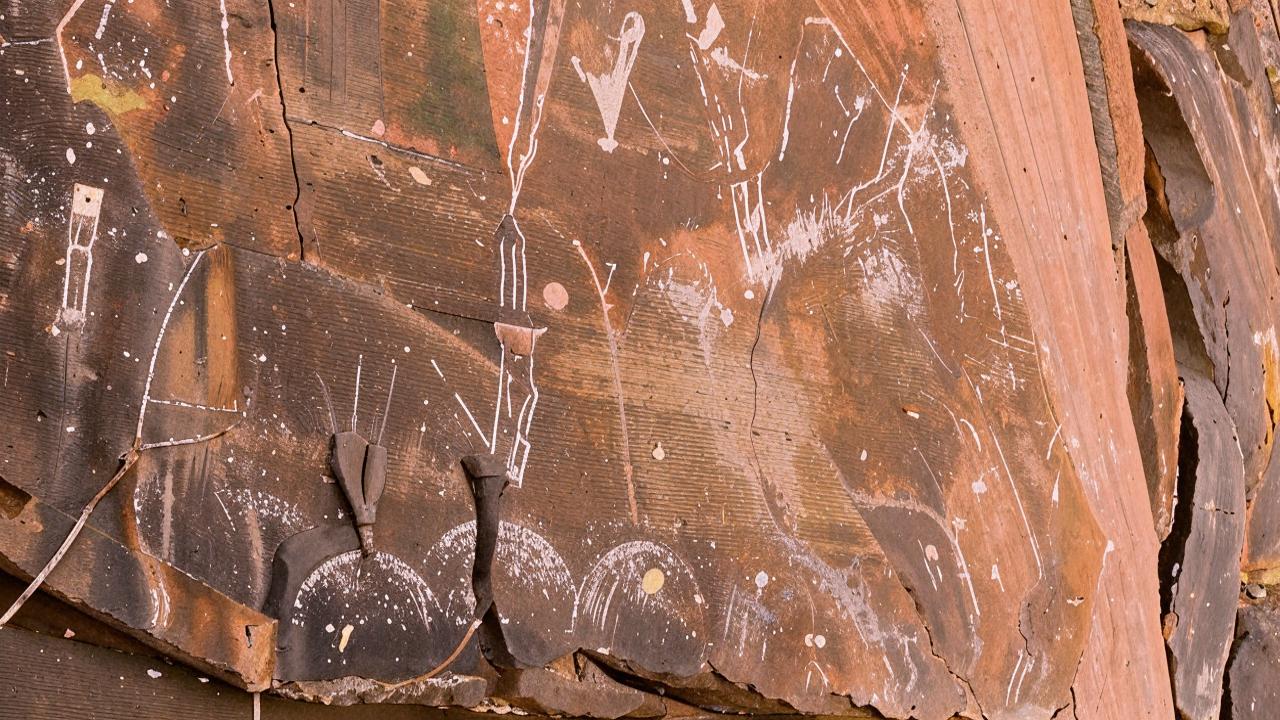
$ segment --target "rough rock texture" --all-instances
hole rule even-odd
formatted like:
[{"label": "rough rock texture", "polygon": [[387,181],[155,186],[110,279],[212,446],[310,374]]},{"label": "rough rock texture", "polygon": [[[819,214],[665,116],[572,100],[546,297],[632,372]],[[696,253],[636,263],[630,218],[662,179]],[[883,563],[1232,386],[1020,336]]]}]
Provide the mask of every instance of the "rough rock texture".
[{"label": "rough rock texture", "polygon": [[1118,0],[1126,18],[1146,22],[1175,26],[1186,31],[1193,31],[1203,29],[1216,34],[1226,33],[1230,24],[1231,12],[1246,0]]},{"label": "rough rock texture", "polygon": [[[1192,428],[1185,427],[1174,527],[1162,554],[1171,665],[1178,708],[1188,718],[1217,718],[1221,707],[1243,708],[1218,690],[1230,639],[1243,631],[1243,621],[1232,620],[1241,578],[1273,583],[1276,569],[1277,472],[1275,433],[1279,407],[1275,318],[1278,290],[1276,229],[1280,227],[1280,204],[1276,192],[1278,140],[1275,99],[1267,81],[1266,46],[1274,39],[1275,23],[1265,8],[1257,4],[1236,14],[1227,37],[1187,34],[1171,28],[1136,23],[1127,26],[1134,49],[1135,84],[1148,146],[1149,230],[1158,253],[1176,354],[1186,380]],[[1187,587],[1194,588],[1194,620],[1178,609],[1179,596],[1191,600]],[[1235,486],[1235,453],[1243,460],[1243,486]],[[1230,672],[1250,673],[1247,662],[1232,661]]]},{"label": "rough rock texture", "polygon": [[1271,717],[1280,699],[1280,689],[1275,682],[1275,669],[1280,661],[1280,608],[1275,594],[1268,594],[1265,599],[1257,602],[1246,600],[1248,604],[1240,609],[1236,629],[1235,646],[1229,670],[1230,685],[1228,689],[1229,716],[1224,703],[1224,715],[1235,720],[1252,720]]},{"label": "rough rock texture", "polygon": [[1168,584],[1165,623],[1175,703],[1180,716],[1190,718],[1216,718],[1222,704],[1223,679],[1234,629],[1239,583],[1238,563],[1244,536],[1244,473],[1240,446],[1231,421],[1213,384],[1194,370],[1184,372],[1188,422],[1183,429],[1185,437],[1173,529],[1162,554],[1161,572]]},{"label": "rough rock texture", "polygon": [[[144,644],[237,686],[317,703],[438,705],[605,718],[730,713],[952,718],[1210,718],[1267,685],[1258,678],[1270,605],[1257,602],[1236,622],[1240,576],[1266,585],[1280,577],[1280,462],[1273,462],[1280,393],[1277,161],[1274,8],[1258,3],[942,0],[596,2],[461,0],[220,0],[214,3],[0,0],[0,417],[0,560],[11,575],[36,576],[107,479],[118,477],[43,588]],[[481,478],[505,478],[506,489],[483,494]]]},{"label": "rough rock texture", "polygon": [[276,694],[286,698],[329,705],[346,706],[364,703],[470,707],[479,705],[487,695],[487,683],[481,678],[459,675],[450,675],[444,678],[434,678],[393,689],[375,680],[351,676],[325,681],[298,681],[283,683],[274,689]]}]

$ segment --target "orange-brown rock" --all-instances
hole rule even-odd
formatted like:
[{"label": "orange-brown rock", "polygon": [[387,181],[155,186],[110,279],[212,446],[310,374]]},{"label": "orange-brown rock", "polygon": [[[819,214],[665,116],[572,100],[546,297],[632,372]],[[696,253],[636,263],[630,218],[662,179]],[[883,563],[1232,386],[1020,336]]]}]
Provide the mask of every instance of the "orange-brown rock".
[{"label": "orange-brown rock", "polygon": [[[1239,578],[1273,582],[1277,378],[1276,125],[1267,72],[1276,24],[1265,4],[850,0],[622,2],[455,0],[241,0],[180,4],[151,0],[8,0],[0,3],[0,344],[4,367],[0,393],[0,556],[4,569],[155,651],[246,690],[274,689],[278,709],[308,717],[305,702],[443,706],[591,717],[806,714],[903,718],[1213,718],[1228,687],[1260,687],[1256,660],[1232,662]],[[18,653],[42,653],[45,640],[3,629]],[[66,653],[67,667],[90,677],[95,653]],[[14,687],[17,708],[42,708],[41,690]],[[192,707],[224,707],[188,687]]]}]

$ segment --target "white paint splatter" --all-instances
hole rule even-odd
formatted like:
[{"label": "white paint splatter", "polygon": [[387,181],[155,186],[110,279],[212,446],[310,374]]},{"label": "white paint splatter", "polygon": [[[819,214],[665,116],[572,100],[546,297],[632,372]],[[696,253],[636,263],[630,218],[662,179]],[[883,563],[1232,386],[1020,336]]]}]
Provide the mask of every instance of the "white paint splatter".
[{"label": "white paint splatter", "polygon": [[224,44],[224,60],[225,70],[229,85],[235,85],[231,64],[232,55],[229,43],[229,22],[227,9],[225,0],[219,0],[220,4],[221,19],[220,23]]},{"label": "white paint splatter", "polygon": [[[514,592],[520,594],[535,594],[550,602],[538,610],[552,615],[541,620],[562,622],[566,630],[571,623],[571,609],[577,594],[577,585],[561,555],[548,541],[532,529],[511,522],[501,522],[494,564],[495,571]],[[474,554],[475,538],[475,522],[470,520],[449,530],[434,545],[428,556],[436,567],[459,565],[468,567]],[[474,607],[469,574],[456,580],[443,594],[443,614],[460,626],[470,622]]]},{"label": "white paint splatter", "polygon": [[[703,51],[708,50],[718,37],[726,25],[717,6],[714,2],[707,12],[705,25],[696,38],[689,36],[698,46]],[[686,20],[690,16],[691,8],[686,10]],[[695,17],[688,22],[697,22]]]},{"label": "white paint splatter", "polygon": [[598,75],[583,71],[579,60],[576,56],[570,59],[580,77],[589,85],[600,111],[606,135],[598,140],[600,147],[610,154],[618,145],[614,136],[623,99],[645,30],[644,17],[632,10],[624,18],[619,37],[619,45],[613,68],[606,74]]},{"label": "white paint splatter", "polygon": [[675,278],[673,273],[657,282],[668,301],[684,320],[694,325],[698,330],[700,346],[706,367],[711,367],[714,350],[714,344],[724,329],[732,325],[734,318],[733,312],[718,299],[718,291],[705,263],[698,263],[703,277],[691,282],[684,282]]},{"label": "white paint splatter", "polygon": [[[62,43],[62,33],[68,24],[83,5],[86,0],[75,0],[55,28],[54,37],[57,43],[66,82],[68,94],[71,92],[72,81],[64,47]],[[76,66],[77,70],[82,67],[82,62],[78,60]]]},{"label": "white paint splatter", "polygon": [[727,49],[722,46],[711,51],[710,56],[712,60],[726,70],[733,72],[739,73],[748,80],[757,81],[767,79],[767,75],[758,72],[746,67],[729,55]]},{"label": "white paint splatter", "polygon": [[101,40],[107,24],[109,16],[114,3],[108,2],[104,6],[101,15],[99,23],[95,31],[94,36],[95,40]]},{"label": "white paint splatter", "polygon": [[[67,238],[67,249],[63,259],[64,271],[64,284],[61,307],[54,327],[62,330],[81,327],[88,314],[88,296],[93,267],[93,248],[97,238],[97,231],[104,198],[104,190],[76,183],[73,187]],[[69,158],[73,161],[75,153],[68,148]]]}]

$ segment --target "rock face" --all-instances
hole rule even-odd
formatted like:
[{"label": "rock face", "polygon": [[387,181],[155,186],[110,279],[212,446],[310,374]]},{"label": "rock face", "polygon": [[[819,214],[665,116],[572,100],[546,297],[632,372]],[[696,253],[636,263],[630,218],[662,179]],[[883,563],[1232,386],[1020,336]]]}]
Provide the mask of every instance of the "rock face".
[{"label": "rock face", "polygon": [[1185,373],[1187,425],[1182,429],[1188,439],[1183,445],[1174,532],[1166,541],[1160,565],[1168,586],[1165,599],[1165,625],[1176,708],[1183,717],[1217,718],[1222,701],[1223,676],[1236,622],[1236,602],[1240,592],[1238,565],[1244,534],[1244,470],[1237,437],[1216,389],[1210,381],[1189,368]]},{"label": "rock face", "polygon": [[1205,29],[1212,33],[1221,34],[1227,32],[1231,19],[1232,10],[1242,4],[1241,0],[1232,1],[1228,0],[1120,0],[1120,5],[1126,17],[1150,23],[1174,26],[1186,31]]},{"label": "rock face", "polygon": [[[1280,579],[1280,469],[1274,436],[1280,415],[1280,199],[1277,195],[1276,17],[1270,4],[848,0],[625,2],[450,0],[222,0],[212,3],[3,0],[0,4],[0,343],[5,363],[0,395],[0,554],[5,568],[160,653],[239,687],[308,702],[487,707],[547,715],[653,717],[724,713],[940,718],[1258,718],[1276,674],[1272,585]],[[38,629],[50,625],[25,608],[13,622]]]},{"label": "rock face", "polygon": [[1229,669],[1229,713],[1228,717],[1246,720],[1268,717],[1280,699],[1274,680],[1275,667],[1280,655],[1280,615],[1273,595],[1267,594],[1266,599],[1241,608],[1238,617],[1235,646]]}]

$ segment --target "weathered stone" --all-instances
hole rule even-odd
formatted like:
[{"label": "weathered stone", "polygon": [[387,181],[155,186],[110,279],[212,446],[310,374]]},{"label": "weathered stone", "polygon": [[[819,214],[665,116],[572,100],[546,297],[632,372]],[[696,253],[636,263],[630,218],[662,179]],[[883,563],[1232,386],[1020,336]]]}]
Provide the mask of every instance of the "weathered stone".
[{"label": "weathered stone", "polygon": [[616,718],[624,716],[651,717],[665,714],[665,708],[657,697],[620,684],[612,680],[589,662],[570,678],[548,669],[536,668],[526,670],[518,669],[503,673],[493,694],[529,712],[577,717]]},{"label": "weathered stone", "polygon": [[1180,716],[1192,720],[1216,720],[1222,703],[1223,678],[1234,631],[1239,590],[1239,560],[1244,538],[1244,467],[1234,426],[1212,382],[1184,367],[1187,413],[1173,528],[1162,552],[1161,572],[1166,574],[1167,612],[1165,623],[1174,698]]},{"label": "weathered stone", "polygon": [[487,695],[487,683],[483,678],[450,674],[393,688],[384,683],[367,678],[347,676],[331,680],[315,681],[300,681],[285,683],[274,688],[273,693],[285,698],[338,706],[380,703],[422,705],[439,707],[446,706],[474,707],[481,704]]},{"label": "weathered stone", "polygon": [[1228,672],[1229,717],[1233,720],[1262,720],[1273,716],[1280,700],[1280,686],[1276,682],[1276,669],[1280,664],[1280,607],[1274,598],[1264,603],[1253,604],[1240,608],[1237,622],[1235,645]]},{"label": "weathered stone", "polygon": [[[45,586],[159,650],[243,685],[321,704],[413,704],[609,718],[741,713],[946,718],[1160,718],[1216,708],[1239,588],[1246,491],[1251,502],[1245,577],[1262,582],[1279,567],[1280,463],[1272,462],[1278,406],[1276,132],[1259,5],[1126,1],[1124,10],[1228,36],[1123,21],[1116,3],[865,0],[497,3],[492,0],[239,0],[181,8],[156,0],[0,1],[0,279],[1,423],[0,555],[33,576],[130,447],[137,457]],[[1168,651],[1161,635],[1160,538],[1180,570],[1169,590]],[[482,457],[500,495],[473,496],[461,459]],[[182,591],[176,627],[156,620],[174,587]],[[1187,424],[1177,362],[1189,380]]]},{"label": "weathered stone", "polygon": [[1186,31],[1204,29],[1216,34],[1225,34],[1230,24],[1232,8],[1226,0],[1120,0],[1120,6],[1125,17],[1133,20],[1173,26]]}]

